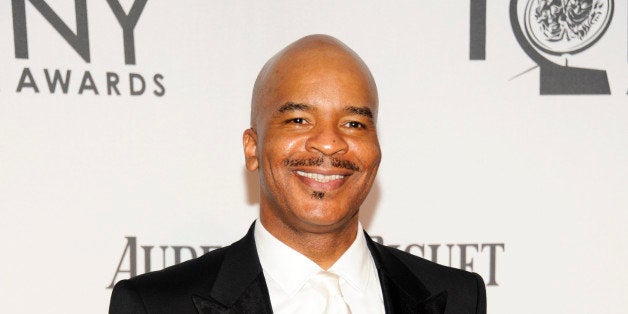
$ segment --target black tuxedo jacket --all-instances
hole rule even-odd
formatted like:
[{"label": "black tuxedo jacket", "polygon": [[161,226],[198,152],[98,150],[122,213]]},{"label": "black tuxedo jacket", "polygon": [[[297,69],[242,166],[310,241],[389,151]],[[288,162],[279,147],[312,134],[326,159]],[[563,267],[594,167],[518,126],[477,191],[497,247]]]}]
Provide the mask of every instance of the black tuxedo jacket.
[{"label": "black tuxedo jacket", "polygon": [[[113,290],[110,303],[109,313],[241,313],[272,313],[269,295],[257,253],[253,233],[253,226],[245,237],[229,246],[212,251],[198,258],[161,270],[118,282]],[[402,251],[384,246],[374,242],[366,235],[367,242],[377,268],[384,298],[386,313],[422,313],[426,314],[445,313],[458,314],[473,313],[482,314],[486,313],[486,300],[484,283],[479,275],[439,265]]]}]

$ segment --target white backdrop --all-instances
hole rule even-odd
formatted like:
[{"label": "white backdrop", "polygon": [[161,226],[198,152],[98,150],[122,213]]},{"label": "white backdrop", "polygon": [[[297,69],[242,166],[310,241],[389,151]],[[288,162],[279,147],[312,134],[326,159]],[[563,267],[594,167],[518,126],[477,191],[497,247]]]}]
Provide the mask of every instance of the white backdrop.
[{"label": "white backdrop", "polygon": [[[626,222],[628,218],[628,66],[626,1],[616,1],[613,19],[608,30],[593,47],[569,59],[568,63],[607,71],[611,95],[540,95],[539,67],[511,80],[516,75],[537,65],[521,48],[510,25],[509,1],[488,1],[486,9],[486,60],[469,60],[470,4],[483,1],[216,1],[148,1],[133,30],[136,63],[125,64],[122,27],[106,1],[86,1],[87,22],[90,62],[85,61],[34,5],[46,2],[71,32],[77,32],[75,0],[25,1],[28,59],[15,55],[12,1],[0,2],[0,237],[3,241],[0,262],[0,313],[64,313],[107,312],[111,282],[129,277],[128,269],[144,273],[147,251],[153,271],[175,263],[177,251],[182,261],[202,252],[201,246],[223,246],[240,238],[257,215],[256,175],[245,172],[240,135],[248,125],[250,93],[256,74],[267,59],[292,41],[314,32],[337,36],[361,55],[374,74],[380,93],[379,135],[384,156],[376,184],[360,215],[369,232],[390,244],[459,269],[462,250],[468,268],[495,282],[487,286],[489,313],[624,313],[628,305],[628,274],[623,267],[628,257]],[[51,93],[44,73],[71,73],[66,94],[58,87]],[[130,73],[141,75],[146,85],[142,95],[131,95],[130,79],[138,92],[139,78],[129,79]],[[118,94],[108,95],[107,75],[119,77]],[[135,1],[120,1],[126,13]]]}]

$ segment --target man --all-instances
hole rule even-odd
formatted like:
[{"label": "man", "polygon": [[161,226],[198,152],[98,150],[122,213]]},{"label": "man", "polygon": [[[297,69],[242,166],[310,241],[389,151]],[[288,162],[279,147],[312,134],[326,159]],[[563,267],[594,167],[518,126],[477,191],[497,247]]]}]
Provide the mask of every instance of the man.
[{"label": "man", "polygon": [[159,271],[119,282],[112,292],[110,313],[430,313],[486,313],[484,282],[478,275],[438,265],[407,253],[374,243],[361,229],[358,219],[359,208],[373,184],[381,158],[376,129],[378,98],[375,82],[368,68],[355,52],[336,39],[325,35],[312,35],[301,39],[285,48],[268,61],[259,74],[254,87],[251,109],[251,128],[244,131],[243,140],[246,167],[251,171],[258,171],[260,179],[260,216],[243,239],[227,247],[213,251],[196,259]]}]

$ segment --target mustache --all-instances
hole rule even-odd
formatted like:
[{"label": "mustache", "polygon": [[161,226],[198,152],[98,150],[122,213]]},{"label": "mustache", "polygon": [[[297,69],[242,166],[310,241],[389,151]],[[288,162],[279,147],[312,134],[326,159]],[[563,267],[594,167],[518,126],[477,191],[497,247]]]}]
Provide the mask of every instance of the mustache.
[{"label": "mustache", "polygon": [[352,162],[347,160],[343,160],[336,158],[331,158],[317,157],[319,158],[295,159],[283,159],[283,165],[292,167],[305,166],[321,166],[326,163],[326,160],[329,160],[330,165],[335,168],[346,169],[354,171],[359,172],[360,170],[359,166]]}]

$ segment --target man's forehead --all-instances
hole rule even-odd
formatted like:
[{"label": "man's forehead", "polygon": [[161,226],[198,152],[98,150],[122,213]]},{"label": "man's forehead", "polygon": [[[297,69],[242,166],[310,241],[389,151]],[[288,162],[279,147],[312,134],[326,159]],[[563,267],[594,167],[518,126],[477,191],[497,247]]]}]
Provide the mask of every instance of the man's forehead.
[{"label": "man's forehead", "polygon": [[369,70],[359,57],[352,51],[347,48],[335,45],[319,46],[305,47],[286,51],[282,54],[278,55],[276,60],[272,64],[269,70],[266,83],[272,83],[271,80],[276,80],[289,82],[297,77],[303,80],[307,79],[321,83],[326,83],[345,76],[351,76],[355,80],[370,81],[372,77]]},{"label": "man's forehead", "polygon": [[334,94],[350,98],[352,103],[345,104],[345,107],[354,107],[353,113],[360,114],[369,111],[372,116],[376,116],[377,108],[377,89],[373,78],[368,68],[356,53],[340,41],[332,37],[324,35],[313,35],[301,39],[285,48],[268,61],[259,74],[254,87],[251,111],[252,124],[260,112],[275,109],[288,103],[314,105],[300,99],[290,99],[290,97],[300,98],[302,95],[306,101],[307,96],[313,94]]}]

